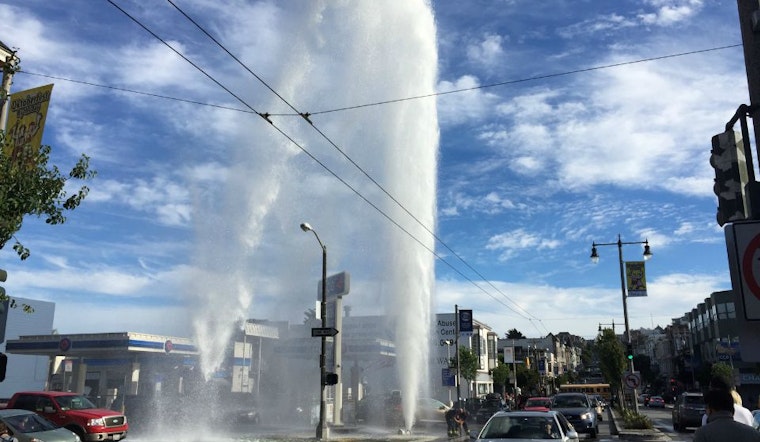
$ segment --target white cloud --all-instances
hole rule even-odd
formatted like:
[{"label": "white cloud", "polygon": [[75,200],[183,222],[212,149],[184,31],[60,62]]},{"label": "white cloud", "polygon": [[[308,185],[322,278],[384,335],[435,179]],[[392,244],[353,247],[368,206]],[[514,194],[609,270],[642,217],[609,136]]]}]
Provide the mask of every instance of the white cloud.
[{"label": "white cloud", "polygon": [[531,233],[523,229],[519,229],[495,235],[491,237],[485,247],[488,250],[495,250],[500,252],[499,260],[504,261],[509,259],[521,251],[530,250],[555,249],[561,245],[561,242],[555,239],[545,238],[538,234]]},{"label": "white cloud", "polygon": [[466,52],[468,58],[470,62],[489,68],[496,66],[503,60],[505,54],[502,45],[504,37],[493,34],[486,34],[480,42],[468,45]]},{"label": "white cloud", "polygon": [[438,117],[441,125],[453,125],[462,124],[474,120],[478,120],[490,112],[493,105],[497,99],[496,95],[489,93],[482,89],[479,89],[480,85],[478,79],[472,76],[467,75],[461,77],[454,82],[446,81],[440,81],[437,88],[439,93],[443,93],[453,91],[464,91],[439,96],[438,101]]},{"label": "white cloud", "polygon": [[656,9],[656,12],[644,13],[639,15],[640,20],[645,24],[649,25],[668,26],[685,20],[697,14],[703,6],[703,0],[649,0],[646,2]]}]

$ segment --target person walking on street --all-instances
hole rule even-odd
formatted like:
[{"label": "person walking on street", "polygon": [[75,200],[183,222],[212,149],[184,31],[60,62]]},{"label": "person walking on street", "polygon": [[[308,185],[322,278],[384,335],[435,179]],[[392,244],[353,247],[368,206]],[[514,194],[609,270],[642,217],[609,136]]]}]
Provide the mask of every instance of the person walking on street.
[{"label": "person walking on street", "polygon": [[[725,390],[731,394],[734,405],[733,419],[737,422],[745,424],[754,427],[754,418],[750,410],[742,405],[742,398],[735,389],[724,379],[716,376],[710,380],[709,389]],[[702,414],[702,426],[706,425],[707,421],[707,414]]]},{"label": "person walking on street", "polygon": [[712,389],[705,393],[706,413],[708,416],[707,421],[707,425],[703,426],[696,430],[694,437],[694,442],[722,442],[726,441],[739,442],[760,442],[760,432],[749,426],[735,421],[733,416],[734,410],[734,401],[731,395],[730,391],[719,389]]}]

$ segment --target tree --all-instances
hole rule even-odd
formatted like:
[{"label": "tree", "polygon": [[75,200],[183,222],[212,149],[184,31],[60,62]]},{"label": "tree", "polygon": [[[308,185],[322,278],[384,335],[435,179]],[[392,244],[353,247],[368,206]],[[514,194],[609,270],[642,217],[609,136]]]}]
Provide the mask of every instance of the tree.
[{"label": "tree", "polygon": [[[719,362],[714,364],[710,368],[710,374],[711,378],[718,378],[722,380],[725,384],[732,387],[735,385],[734,376],[734,370],[730,365],[723,362]],[[709,380],[708,383],[704,383],[703,385],[709,385]]]},{"label": "tree", "polygon": [[[460,346],[459,351],[459,368],[460,372],[459,375],[469,383],[475,380],[477,373],[478,365],[479,367],[478,355],[473,351],[464,346]],[[455,363],[454,367],[456,367]]]},{"label": "tree", "polygon": [[492,377],[495,385],[499,385],[503,388],[501,390],[502,394],[506,392],[506,386],[508,382],[511,370],[508,365],[501,361],[498,361],[497,367],[492,370]]},{"label": "tree", "polygon": [[620,391],[622,386],[621,379],[626,366],[626,361],[623,347],[611,329],[604,329],[597,341],[595,347],[600,368],[603,376],[610,385],[612,391]]},{"label": "tree", "polygon": [[506,337],[508,339],[525,339],[525,336],[519,331],[515,328],[508,330]]},{"label": "tree", "polygon": [[540,379],[538,372],[536,370],[528,368],[525,364],[520,364],[517,368],[517,380],[518,386],[523,390],[523,394],[527,394],[531,391],[538,391],[538,387]]},{"label": "tree", "polygon": [[[50,146],[43,145],[36,151],[28,144],[17,154],[10,156],[10,141],[4,132],[0,131],[0,250],[12,239],[16,240],[13,248],[22,261],[30,257],[30,250],[19,241],[15,234],[22,228],[24,217],[29,215],[45,218],[45,223],[53,225],[62,224],[66,222],[65,212],[75,210],[89,193],[89,187],[82,185],[74,194],[68,195],[64,188],[69,180],[88,180],[95,177],[96,172],[89,169],[89,157],[83,154],[65,178],[56,165],[48,166],[51,150]],[[3,64],[3,75],[11,75],[19,69],[18,61]],[[4,92],[0,98],[5,99]]]}]

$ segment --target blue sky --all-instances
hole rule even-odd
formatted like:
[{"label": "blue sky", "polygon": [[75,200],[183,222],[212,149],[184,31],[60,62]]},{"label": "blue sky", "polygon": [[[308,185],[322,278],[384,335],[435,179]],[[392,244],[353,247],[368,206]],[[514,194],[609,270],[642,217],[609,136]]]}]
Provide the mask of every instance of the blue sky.
[{"label": "blue sky", "polygon": [[[108,1],[70,0],[65,2],[0,0],[1,41],[18,51],[23,72],[14,77],[13,91],[55,83],[43,142],[53,147],[53,162],[66,171],[85,152],[98,172],[85,203],[60,227],[29,218],[17,236],[33,253],[22,263],[9,246],[0,252],[0,265],[8,271],[8,294],[56,302],[55,327],[62,333],[128,331],[191,336],[199,314],[213,309],[217,321],[243,316],[300,322],[306,309],[313,308],[322,259],[314,237],[299,230],[300,222],[310,222],[328,248],[328,272],[349,271],[352,293],[345,299],[353,314],[404,313],[416,292],[430,290],[433,314],[467,308],[501,335],[513,327],[532,337],[563,331],[593,337],[600,323],[624,322],[616,247],[599,247],[600,263],[589,261],[591,242],[649,241],[655,257],[646,263],[649,297],[628,299],[631,328],[665,326],[716,291],[731,288],[722,229],[716,224],[709,142],[748,98],[736,1],[669,0],[431,2],[434,24],[424,2],[279,2],[180,0],[174,2],[236,56],[256,77],[206,37],[168,2],[112,1],[207,72],[197,70]],[[642,246],[628,245],[623,248],[625,260],[641,260]],[[271,125],[246,108],[273,114]],[[434,284],[421,268],[435,262]],[[292,110],[311,113],[310,125]],[[426,226],[410,221],[407,210]]]}]

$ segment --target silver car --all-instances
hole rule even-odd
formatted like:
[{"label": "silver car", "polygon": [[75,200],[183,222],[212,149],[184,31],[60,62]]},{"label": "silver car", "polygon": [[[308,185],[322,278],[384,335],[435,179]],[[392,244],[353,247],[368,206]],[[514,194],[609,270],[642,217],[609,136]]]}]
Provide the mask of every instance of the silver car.
[{"label": "silver car", "polygon": [[507,440],[512,441],[527,441],[551,439],[564,442],[578,442],[579,436],[571,424],[559,411],[501,411],[494,414],[475,437],[476,440],[491,441]]},{"label": "silver car", "polygon": [[38,441],[53,442],[81,442],[79,436],[72,432],[51,422],[43,417],[31,411],[20,409],[0,409],[0,421],[4,422],[14,437],[20,442],[34,442]]}]

